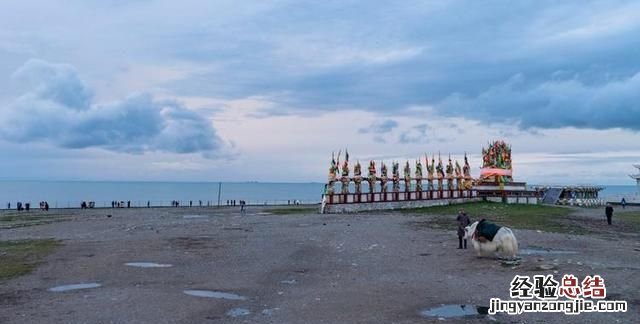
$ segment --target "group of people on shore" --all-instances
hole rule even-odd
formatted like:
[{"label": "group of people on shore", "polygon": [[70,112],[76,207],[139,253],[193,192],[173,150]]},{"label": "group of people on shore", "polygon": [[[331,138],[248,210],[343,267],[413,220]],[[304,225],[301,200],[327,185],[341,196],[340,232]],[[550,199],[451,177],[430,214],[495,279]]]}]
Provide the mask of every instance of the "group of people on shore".
[{"label": "group of people on shore", "polygon": [[[29,211],[31,207],[31,203],[29,202],[21,203],[23,202],[18,201],[16,204],[16,210],[19,211],[26,210],[24,211]],[[43,211],[48,211],[49,209],[49,205],[47,201],[43,201],[39,202],[39,209]],[[11,209],[11,202],[7,202],[7,209]]]},{"label": "group of people on shore", "polygon": [[39,204],[39,206],[40,210],[47,211],[49,210],[49,205],[47,201],[41,201]]},{"label": "group of people on shore", "polygon": [[93,201],[85,202],[87,201],[82,201],[81,205],[81,209],[94,208],[95,208],[95,202]]},{"label": "group of people on shore", "polygon": [[114,208],[124,208],[125,206],[128,208],[132,207],[131,206],[131,202],[129,201],[111,201],[111,207]]},{"label": "group of people on shore", "polygon": [[[111,203],[111,208],[131,208],[133,203],[129,200],[125,201],[112,200]],[[230,200],[226,200],[226,206],[240,206],[241,211],[244,211],[245,206],[248,204],[246,200],[237,200],[234,199]],[[98,206],[95,201],[81,201],[79,207],[82,209],[96,208]],[[32,203],[26,202],[27,203],[20,202],[16,202],[15,208],[19,211],[25,210],[29,211]],[[217,206],[216,202],[198,200],[196,204],[200,207],[205,207]],[[46,201],[40,201],[39,206],[40,210],[47,211],[49,210],[49,203]],[[171,207],[180,207],[184,204],[179,200],[173,200],[171,203]],[[298,200],[288,200],[287,205],[299,205],[302,203]],[[193,200],[189,200],[188,204],[189,208],[195,205]],[[151,208],[152,206],[151,201],[146,201],[146,207]],[[11,209],[13,204],[9,201],[7,204],[7,209]],[[139,204],[135,207],[143,207],[144,205]],[[71,209],[71,204],[66,207]],[[269,204],[265,200],[264,205]],[[159,206],[163,206],[161,203]],[[109,206],[107,205],[102,207]]]},{"label": "group of people on shore", "polygon": [[244,208],[246,205],[247,204],[246,201],[242,200],[226,200],[227,206],[235,206],[239,205],[240,207],[240,211],[244,211]]},{"label": "group of people on shore", "polygon": [[[28,211],[30,210],[30,204],[29,202],[23,203],[19,201],[16,203],[16,210],[19,211],[25,210]],[[7,209],[11,209],[11,204],[10,201],[7,205]]]}]

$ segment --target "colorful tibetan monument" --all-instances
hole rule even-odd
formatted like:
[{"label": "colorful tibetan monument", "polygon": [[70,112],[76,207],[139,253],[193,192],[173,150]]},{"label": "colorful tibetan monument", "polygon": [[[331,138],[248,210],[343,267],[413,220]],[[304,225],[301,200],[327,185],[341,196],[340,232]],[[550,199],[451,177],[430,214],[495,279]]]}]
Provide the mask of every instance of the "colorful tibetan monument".
[{"label": "colorful tibetan monument", "polygon": [[511,146],[500,140],[490,143],[487,149],[482,148],[483,162],[480,174],[480,182],[490,182],[498,184],[501,184],[513,182],[511,156]]}]

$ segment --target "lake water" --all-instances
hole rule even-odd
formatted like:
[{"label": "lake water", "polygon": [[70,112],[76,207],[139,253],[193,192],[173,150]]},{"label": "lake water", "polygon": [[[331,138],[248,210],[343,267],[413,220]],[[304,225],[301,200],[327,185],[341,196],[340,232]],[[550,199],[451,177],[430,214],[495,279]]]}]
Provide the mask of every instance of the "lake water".
[{"label": "lake water", "polygon": [[221,205],[226,205],[227,200],[244,200],[251,204],[286,204],[290,201],[298,200],[302,203],[319,203],[324,189],[324,183],[222,183],[196,182],[120,182],[86,181],[0,181],[0,208],[6,208],[9,201],[14,208],[17,201],[26,202],[31,202],[32,208],[37,208],[40,201],[48,201],[50,208],[79,207],[82,201],[95,201],[97,207],[111,206],[111,201],[131,201],[131,206],[146,206],[148,200],[154,206],[169,206],[173,200],[179,201],[182,206],[188,205],[190,200],[196,207],[201,199],[204,206],[208,204],[217,205],[219,186],[221,187],[220,194]]},{"label": "lake water", "polygon": [[[79,207],[82,201],[96,201],[96,207],[103,207],[110,206],[112,200],[121,201],[131,201],[131,206],[146,206],[148,200],[154,206],[169,206],[173,200],[179,200],[181,205],[188,205],[190,200],[196,207],[202,201],[203,205],[217,205],[219,183],[205,182],[119,182],[97,181],[0,181],[0,208],[6,208],[9,201],[14,208],[17,201],[29,202],[36,208],[39,201],[48,201],[51,208],[74,207]],[[272,183],[238,182],[238,183],[221,183],[220,200],[222,205],[226,205],[227,200],[244,200],[251,204],[286,204],[290,201],[298,200],[302,203],[319,203],[324,189],[324,183]],[[637,196],[637,188],[633,185],[611,185],[606,187],[600,194],[601,198],[629,196]],[[336,191],[341,186],[336,185]]]},{"label": "lake water", "polygon": [[633,185],[614,185],[610,186],[604,186],[605,188],[604,190],[600,192],[600,196],[605,197],[611,197],[627,195],[636,195],[638,194],[638,190],[637,186]]}]

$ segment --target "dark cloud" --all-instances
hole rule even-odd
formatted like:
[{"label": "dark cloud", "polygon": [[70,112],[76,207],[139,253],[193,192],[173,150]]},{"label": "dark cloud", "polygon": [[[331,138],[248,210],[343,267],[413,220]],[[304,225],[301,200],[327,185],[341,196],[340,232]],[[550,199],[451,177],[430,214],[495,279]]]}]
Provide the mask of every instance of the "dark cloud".
[{"label": "dark cloud", "polygon": [[[579,5],[526,2],[509,7],[495,1],[473,2],[459,1],[405,5],[389,3],[378,6],[359,1],[349,1],[344,8],[331,3],[307,4],[304,9],[295,4],[276,6],[266,16],[253,16],[242,25],[232,24],[234,41],[214,30],[187,33],[188,37],[180,40],[180,59],[216,62],[218,68],[172,83],[169,87],[182,94],[213,93],[222,97],[239,98],[258,95],[267,96],[282,104],[299,109],[336,110],[355,107],[390,114],[401,114],[406,107],[414,105],[430,105],[443,115],[469,117],[485,121],[506,120],[525,127],[639,128],[631,89],[620,99],[618,85],[625,82],[629,88],[637,86],[633,81],[640,68],[640,25],[632,12],[639,12],[640,6],[632,2],[608,3],[586,1]],[[195,42],[194,39],[229,40],[225,42]],[[562,111],[557,119],[546,121],[558,110]],[[593,122],[601,115],[606,115],[604,123]],[[610,110],[615,108],[615,115],[632,117],[611,117]],[[295,31],[283,26],[296,25]],[[504,112],[494,120],[497,110]],[[589,94],[593,89],[598,95]]]},{"label": "dark cloud", "polygon": [[433,128],[426,124],[419,124],[400,134],[398,142],[403,144],[416,143],[427,143],[434,139],[429,138],[429,133]]},{"label": "dark cloud", "polygon": [[81,80],[73,67],[62,64],[53,64],[39,60],[30,60],[13,74],[16,79],[33,83],[33,89],[19,97],[7,106],[1,107],[3,116],[1,123],[0,136],[6,140],[22,143],[35,142],[49,142],[57,146],[67,148],[80,148],[97,147],[112,151],[135,153],[141,153],[147,151],[162,151],[176,153],[202,153],[209,156],[221,147],[221,141],[208,120],[176,102],[155,100],[150,94],[137,94],[120,101],[107,104],[94,104],[91,89]]},{"label": "dark cloud", "polygon": [[33,59],[28,61],[13,74],[13,78],[18,81],[26,82],[36,86],[27,96],[35,99],[38,98],[75,110],[86,110],[90,108],[90,104],[93,97],[93,93],[84,83],[79,77],[76,71],[72,66],[64,64],[53,64],[40,60]]},{"label": "dark cloud", "polygon": [[364,134],[369,133],[378,134],[382,134],[391,132],[392,130],[398,126],[398,123],[393,120],[389,119],[383,121],[375,122],[368,126],[359,129],[358,132]]},{"label": "dark cloud", "polygon": [[386,144],[387,142],[385,138],[381,136],[377,135],[376,137],[375,135],[373,139],[375,143],[382,144]]},{"label": "dark cloud", "polygon": [[[185,63],[196,67],[190,75],[155,85],[176,96],[207,96],[223,99],[265,97],[277,107],[287,107],[286,113],[348,109],[362,109],[394,116],[415,105],[430,106],[443,115],[468,117],[484,121],[509,121],[526,128],[538,127],[637,128],[637,109],[632,92],[640,67],[640,3],[632,1],[591,1],[571,2],[525,1],[505,6],[502,1],[464,1],[382,2],[373,6],[370,1],[306,1],[248,2],[241,7],[229,2],[204,3],[194,0],[177,2],[137,1],[131,6],[128,1],[78,2],[62,6],[26,0],[0,9],[0,20],[7,26],[0,34],[0,61],[9,62],[2,56],[2,48],[26,47],[57,57],[71,56],[98,75],[108,75],[125,61],[160,66]],[[40,89],[51,99],[73,108],[86,106],[92,95],[70,96],[70,92],[84,91],[80,83],[65,80],[65,88]],[[49,23],[32,14],[35,8],[46,12],[57,24],[55,29],[48,28]],[[104,12],[87,25],[83,13],[95,11],[97,5]],[[88,46],[74,47],[72,53],[57,44],[86,42]],[[75,77],[73,73],[60,74],[57,78]],[[601,123],[592,122],[603,115],[606,119]],[[118,16],[119,25],[113,26],[113,16]],[[28,36],[16,37],[18,29]],[[0,97],[7,86],[0,84]],[[547,122],[555,113],[561,116]],[[85,35],[101,35],[92,39]]]},{"label": "dark cloud", "polygon": [[605,83],[588,85],[579,80],[552,80],[535,84],[529,84],[524,76],[520,75],[515,76],[506,82],[492,87],[477,96],[453,95],[442,101],[439,105],[442,112],[449,115],[463,115],[488,122],[513,122],[524,128],[556,128],[569,127],[599,129],[621,128],[640,131],[640,72],[628,78]]}]

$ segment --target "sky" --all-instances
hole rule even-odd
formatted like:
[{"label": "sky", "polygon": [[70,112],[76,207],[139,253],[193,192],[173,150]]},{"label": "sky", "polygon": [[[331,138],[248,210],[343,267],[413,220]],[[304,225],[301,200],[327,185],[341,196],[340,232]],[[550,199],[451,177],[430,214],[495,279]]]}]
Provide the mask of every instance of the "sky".
[{"label": "sky", "polygon": [[640,6],[637,1],[349,1],[257,1],[81,0],[55,1],[3,0],[0,9],[0,179],[61,180],[228,181],[325,182],[332,153],[348,148],[351,159],[363,163],[414,160],[439,153],[460,160],[467,152],[474,177],[479,175],[482,147],[499,138],[511,144],[515,180],[539,184],[632,184],[633,163],[640,163]]}]

